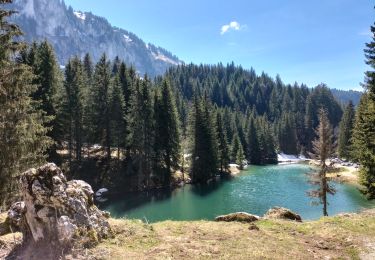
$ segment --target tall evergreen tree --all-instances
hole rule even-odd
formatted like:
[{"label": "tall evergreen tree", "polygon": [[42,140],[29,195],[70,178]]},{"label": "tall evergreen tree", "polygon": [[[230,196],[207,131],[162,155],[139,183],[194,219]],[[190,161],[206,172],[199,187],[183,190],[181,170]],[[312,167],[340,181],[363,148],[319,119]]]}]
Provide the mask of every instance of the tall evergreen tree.
[{"label": "tall evergreen tree", "polygon": [[249,123],[248,131],[247,135],[248,139],[247,144],[248,142],[248,159],[249,163],[258,165],[261,164],[261,155],[260,146],[259,142],[258,135],[254,119],[251,116]]},{"label": "tall evergreen tree", "polygon": [[352,134],[354,126],[355,114],[355,110],[352,101],[350,101],[348,105],[346,107],[339,127],[338,146],[338,152],[339,156],[343,158],[350,159],[352,158],[351,154],[352,142]]},{"label": "tall evergreen tree", "polygon": [[317,189],[309,192],[309,195],[314,198],[318,198],[323,206],[323,215],[328,217],[327,206],[327,195],[328,193],[333,195],[335,193],[335,189],[329,184],[329,181],[326,175],[328,168],[326,164],[326,160],[332,155],[334,151],[333,142],[333,131],[328,119],[328,115],[327,110],[321,109],[319,113],[319,124],[316,130],[316,134],[317,138],[313,142],[313,151],[312,156],[320,161],[320,168],[319,172],[313,175],[310,182],[315,185],[319,185]]},{"label": "tall evergreen tree", "polygon": [[375,131],[374,127],[375,123],[375,102],[371,100],[369,92],[362,95],[362,96],[356,112],[355,124],[353,134],[353,155],[356,160],[361,164],[360,169],[361,182],[364,186],[366,195],[371,199],[375,199]]},{"label": "tall evergreen tree", "polygon": [[[36,100],[40,107],[49,118],[48,123],[44,126],[49,129],[48,134],[55,142],[58,138],[59,131],[56,118],[59,102],[57,98],[57,94],[62,87],[62,78],[53,48],[47,41],[44,41],[39,44],[33,43],[28,53],[26,64],[29,64],[33,68],[33,72],[36,76],[32,82],[37,86],[38,86],[36,91],[32,95],[33,99]],[[52,145],[48,151],[50,160],[57,160],[56,148],[57,149],[56,145]]]},{"label": "tall evergreen tree", "polygon": [[160,96],[156,98],[155,103],[155,142],[154,147],[159,158],[157,165],[157,171],[162,177],[163,182],[166,187],[170,185],[172,170],[179,168],[180,154],[180,143],[179,122],[176,105],[171,91],[170,84],[167,80],[163,80],[161,87]]},{"label": "tall evergreen tree", "polygon": [[241,143],[238,134],[234,134],[236,135],[233,138],[232,145],[231,158],[232,162],[233,162],[239,165],[241,170],[243,167],[243,161],[245,158],[245,157],[242,144]]},{"label": "tall evergreen tree", "polygon": [[354,151],[355,151],[354,155],[360,163],[361,167],[360,171],[361,175],[361,181],[366,189],[365,191],[368,197],[374,199],[375,197],[375,122],[375,24],[371,26],[372,38],[371,42],[366,44],[365,55],[366,59],[366,63],[370,66],[371,70],[367,71],[364,76],[366,76],[364,85],[366,92],[362,97],[357,110],[353,135]]},{"label": "tall evergreen tree", "polygon": [[278,131],[279,145],[280,151],[289,154],[298,155],[297,140],[296,125],[293,117],[288,113],[284,113],[281,118],[281,120],[279,123]]},{"label": "tall evergreen tree", "polygon": [[84,100],[83,90],[85,82],[84,78],[83,67],[81,62],[77,56],[69,61],[65,69],[65,80],[64,84],[66,93],[65,94],[65,101],[62,108],[62,116],[59,117],[64,119],[63,123],[66,134],[66,137],[68,141],[69,159],[70,167],[72,167],[72,163],[73,157],[76,161],[81,162],[82,158],[82,150],[84,135],[83,128]]},{"label": "tall evergreen tree", "polygon": [[202,99],[195,95],[192,111],[191,120],[191,130],[192,158],[191,175],[193,183],[206,183],[210,179],[214,177],[217,172],[217,154],[216,145],[214,142],[214,137],[216,140],[216,134],[212,125],[210,112],[207,106],[208,100]]},{"label": "tall evergreen tree", "polygon": [[218,146],[218,157],[220,169],[221,173],[228,170],[229,162],[230,162],[229,157],[229,148],[228,146],[226,132],[223,124],[223,120],[220,111],[217,112],[216,121],[216,127]]},{"label": "tall evergreen tree", "polygon": [[120,161],[120,150],[125,138],[125,123],[124,119],[125,115],[125,104],[120,81],[118,74],[112,80],[112,91],[110,101],[110,117],[111,115],[110,121],[112,138],[111,138],[113,146],[117,147],[117,157]]},{"label": "tall evergreen tree", "polygon": [[45,152],[51,143],[51,139],[46,136],[48,129],[44,127],[48,122],[43,111],[40,109],[40,105],[30,97],[38,87],[32,84],[34,76],[30,67],[17,61],[19,52],[24,48],[24,44],[14,40],[23,34],[16,25],[8,23],[7,18],[15,13],[12,11],[3,9],[3,4],[13,2],[9,0],[0,0],[0,108],[0,201],[3,205],[8,204],[8,199],[17,194],[17,177],[23,171],[31,167],[36,166],[45,160]]},{"label": "tall evergreen tree", "polygon": [[96,65],[95,69],[93,87],[93,104],[93,108],[92,119],[94,123],[93,125],[95,140],[100,142],[106,151],[106,158],[109,164],[111,156],[111,144],[110,121],[110,92],[111,74],[110,65],[108,60],[105,54],[104,54]]}]

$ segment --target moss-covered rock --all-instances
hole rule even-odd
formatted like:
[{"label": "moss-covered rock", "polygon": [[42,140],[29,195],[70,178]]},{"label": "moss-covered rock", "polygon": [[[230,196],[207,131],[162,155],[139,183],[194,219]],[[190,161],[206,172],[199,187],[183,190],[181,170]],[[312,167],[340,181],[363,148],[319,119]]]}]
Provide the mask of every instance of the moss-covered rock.
[{"label": "moss-covered rock", "polygon": [[238,212],[229,214],[225,215],[222,215],[215,218],[216,221],[232,222],[233,221],[244,222],[248,223],[256,221],[260,219],[260,217],[256,215],[251,214],[244,212]]},{"label": "moss-covered rock", "polygon": [[267,212],[264,216],[265,219],[279,219],[292,220],[301,222],[302,220],[301,216],[296,213],[295,213],[288,209],[281,207],[274,207],[267,211]]}]

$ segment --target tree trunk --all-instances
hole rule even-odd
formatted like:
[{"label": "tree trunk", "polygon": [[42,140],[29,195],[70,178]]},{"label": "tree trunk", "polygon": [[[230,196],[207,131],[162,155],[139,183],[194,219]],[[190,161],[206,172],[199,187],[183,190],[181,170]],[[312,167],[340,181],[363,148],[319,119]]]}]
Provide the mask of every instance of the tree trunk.
[{"label": "tree trunk", "polygon": [[324,216],[328,216],[327,209],[327,183],[326,172],[326,168],[324,164],[322,171],[322,177],[321,175],[322,181],[322,196],[323,210],[323,214]]}]

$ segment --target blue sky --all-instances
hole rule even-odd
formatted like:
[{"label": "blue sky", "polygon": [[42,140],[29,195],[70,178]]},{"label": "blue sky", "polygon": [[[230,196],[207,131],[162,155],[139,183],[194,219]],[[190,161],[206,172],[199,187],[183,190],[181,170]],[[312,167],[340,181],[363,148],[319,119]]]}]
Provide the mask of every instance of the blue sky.
[{"label": "blue sky", "polygon": [[227,1],[215,0],[191,0],[187,1],[175,0],[138,0],[134,1],[114,0],[65,0],[66,4],[72,6],[74,10],[88,11],[107,18],[111,24],[123,28],[136,34],[145,41],[165,48],[186,62],[213,64],[220,62],[227,63],[232,61],[246,68],[253,67],[259,74],[263,71],[274,77],[279,74],[285,83],[303,82],[312,87],[322,82],[333,88],[348,89],[361,89],[359,83],[363,81],[363,73],[367,68],[364,62],[363,48],[366,42],[370,41],[370,27],[375,19],[374,0],[368,0],[236,0]]}]

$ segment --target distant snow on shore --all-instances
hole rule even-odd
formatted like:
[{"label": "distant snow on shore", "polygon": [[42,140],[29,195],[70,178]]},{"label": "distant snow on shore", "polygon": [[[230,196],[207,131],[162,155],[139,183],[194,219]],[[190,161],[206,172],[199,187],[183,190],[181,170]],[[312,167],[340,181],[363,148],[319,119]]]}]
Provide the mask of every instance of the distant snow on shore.
[{"label": "distant snow on shore", "polygon": [[301,155],[297,156],[295,155],[290,155],[283,153],[279,153],[278,156],[278,162],[281,163],[297,163],[299,162],[308,160],[305,156]]}]

